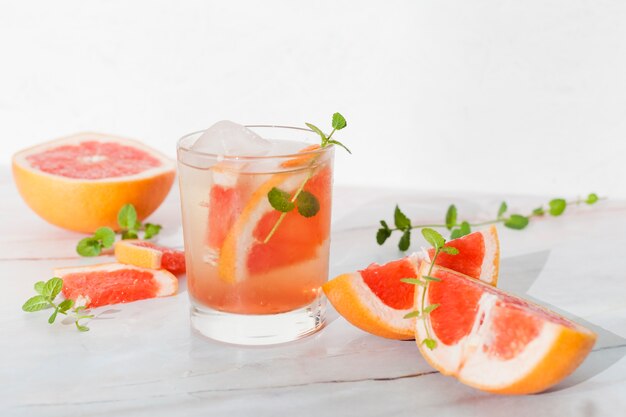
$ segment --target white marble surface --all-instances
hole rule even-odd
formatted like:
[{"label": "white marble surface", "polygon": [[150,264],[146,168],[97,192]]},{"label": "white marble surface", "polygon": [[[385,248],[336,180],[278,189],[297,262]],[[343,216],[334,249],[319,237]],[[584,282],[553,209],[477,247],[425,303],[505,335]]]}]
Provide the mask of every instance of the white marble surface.
[{"label": "white marble surface", "polygon": [[[354,328],[330,309],[328,325],[320,332],[304,340],[273,347],[235,347],[206,340],[189,330],[187,294],[183,283],[180,293],[174,297],[101,308],[88,333],[78,333],[72,325],[47,325],[45,313],[23,313],[19,307],[32,293],[33,282],[49,278],[53,267],[92,263],[110,259],[80,259],[73,250],[80,235],[47,225],[30,211],[16,193],[7,166],[0,167],[0,288],[0,415],[4,417],[23,416],[278,416],[473,416],[626,416],[626,237],[626,203],[609,201],[595,207],[574,209],[564,217],[536,221],[523,233],[501,229],[502,258],[501,287],[531,297],[591,326],[600,335],[596,347],[578,371],[548,393],[518,397],[499,396],[478,392],[432,370],[420,356],[414,344],[377,338]],[[428,221],[438,220],[450,202],[456,202],[461,214],[478,219],[491,215],[503,196],[467,195],[436,195],[417,192],[346,188],[336,190],[330,275],[400,256],[392,243],[380,248],[373,239],[378,219],[390,216],[396,200],[413,217]],[[164,226],[161,243],[182,246],[177,190],[173,190],[165,204],[150,219]],[[546,198],[508,198],[510,208],[530,209]]]}]

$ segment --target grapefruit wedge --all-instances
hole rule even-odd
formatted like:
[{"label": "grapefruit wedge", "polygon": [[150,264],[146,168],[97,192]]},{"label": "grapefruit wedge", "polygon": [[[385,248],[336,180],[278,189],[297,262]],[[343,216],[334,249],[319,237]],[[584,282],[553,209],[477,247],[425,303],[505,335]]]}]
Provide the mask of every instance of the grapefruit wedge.
[{"label": "grapefruit wedge", "polygon": [[166,247],[157,245],[153,243],[141,240],[120,240],[115,245],[115,256],[118,262],[152,269],[164,269],[176,275],[185,274],[185,261],[184,252]]},{"label": "grapefruit wedge", "polygon": [[19,192],[29,207],[45,220],[60,227],[75,231],[90,233],[103,226],[117,228],[117,213],[122,206],[129,203],[135,206],[139,220],[143,220],[161,204],[171,188],[175,174],[174,162],[154,150],[134,140],[94,133],[80,133],[75,135],[51,141],[16,153],[12,160],[13,176]]},{"label": "grapefruit wedge", "polygon": [[173,274],[165,270],[156,270],[117,263],[109,263],[87,266],[60,268],[54,270],[54,275],[63,279],[63,287],[62,291],[65,298],[74,300],[77,305],[84,305],[88,307],[97,307],[105,305],[130,302],[149,298],[169,296],[175,294],[178,288],[178,281]]},{"label": "grapefruit wedge", "polygon": [[[403,278],[416,278],[420,264],[426,255],[416,253],[407,257],[383,265],[373,264],[361,271],[341,275],[327,282],[322,287],[328,299],[339,313],[352,324],[361,329],[378,336],[394,339],[406,340],[414,338],[414,321],[403,316],[413,309],[415,286],[399,281]],[[499,271],[499,243],[495,226],[486,230],[478,231],[464,237],[447,242],[446,245],[458,248],[460,253],[455,256],[440,254],[436,264],[443,264],[450,268],[464,271],[490,285],[496,285]]]},{"label": "grapefruit wedge", "polygon": [[[421,353],[429,363],[443,374],[454,376],[467,385],[490,392],[508,394],[528,394],[543,391],[560,381],[576,369],[593,347],[596,337],[591,331],[553,312],[462,274],[435,265],[430,275],[441,281],[431,281],[427,289],[425,305],[440,304],[429,314],[429,320],[416,319],[415,324],[415,336]],[[429,337],[436,341],[436,347],[431,350],[420,342]],[[418,286],[415,295],[415,305],[419,307],[424,288]],[[420,268],[420,275],[428,272],[429,264],[425,261]]]}]

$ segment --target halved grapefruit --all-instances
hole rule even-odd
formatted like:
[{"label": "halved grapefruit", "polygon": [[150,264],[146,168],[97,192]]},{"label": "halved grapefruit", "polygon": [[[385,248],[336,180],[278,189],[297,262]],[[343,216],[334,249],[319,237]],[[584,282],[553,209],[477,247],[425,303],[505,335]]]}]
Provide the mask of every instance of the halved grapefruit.
[{"label": "halved grapefruit", "polygon": [[117,228],[117,213],[123,205],[130,203],[136,208],[139,220],[143,220],[161,204],[171,188],[176,173],[173,161],[154,150],[134,140],[94,133],[81,133],[44,143],[18,152],[12,158],[13,176],[18,189],[28,206],[46,221],[69,230],[90,233],[103,226]]},{"label": "halved grapefruit", "polygon": [[[412,319],[405,319],[404,315],[412,311],[415,286],[399,281],[403,278],[415,278],[420,264],[425,255],[418,253],[390,262],[384,265],[372,264],[364,270],[341,275],[327,282],[322,287],[328,299],[339,313],[352,324],[372,334],[388,338],[406,340],[414,338],[414,323]],[[446,245],[458,248],[460,253],[455,256],[440,254],[436,262],[453,269],[457,268],[491,285],[496,285],[499,271],[499,243],[495,226],[486,230],[475,232],[464,237],[447,242]]]},{"label": "halved grapefruit", "polygon": [[178,281],[173,274],[165,270],[156,270],[118,263],[109,263],[87,266],[60,268],[54,270],[54,275],[63,279],[63,287],[62,291],[65,298],[74,300],[77,305],[84,305],[88,307],[96,307],[109,304],[124,303],[151,298],[169,296],[175,294],[178,288]]},{"label": "halved grapefruit", "polygon": [[174,274],[179,275],[185,273],[185,259],[184,252],[166,247],[157,245],[153,243],[141,240],[120,240],[115,245],[115,256],[118,262],[152,269],[165,269]]},{"label": "halved grapefruit", "polygon": [[[591,331],[553,312],[462,274],[442,267],[434,266],[430,275],[441,281],[431,281],[427,289],[425,306],[420,306],[423,287],[419,287],[415,293],[415,305],[419,308],[434,304],[440,305],[430,313],[428,320],[415,320],[415,337],[421,353],[432,366],[444,374],[454,376],[467,385],[490,392],[512,394],[528,394],[542,391],[559,382],[576,369],[593,347],[596,337]],[[432,350],[420,342],[427,337],[434,339],[438,345]],[[430,265],[424,261],[420,269],[420,274],[426,274]]]}]

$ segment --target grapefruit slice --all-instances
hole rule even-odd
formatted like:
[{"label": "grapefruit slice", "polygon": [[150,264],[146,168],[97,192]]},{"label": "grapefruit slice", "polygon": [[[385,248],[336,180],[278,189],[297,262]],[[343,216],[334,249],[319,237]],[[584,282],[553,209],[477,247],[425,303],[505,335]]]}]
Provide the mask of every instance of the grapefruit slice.
[{"label": "grapefruit slice", "polygon": [[[240,282],[250,275],[265,274],[277,268],[281,268],[310,260],[320,256],[319,252],[329,238],[332,173],[329,165],[323,165],[316,168],[310,178],[307,170],[275,174],[258,188],[247,201],[242,211],[228,232],[221,249],[218,267],[219,276],[224,281],[232,283]],[[267,199],[268,192],[275,187],[293,194],[306,181],[303,189],[317,196],[321,208],[315,216],[306,218],[300,215],[297,210],[293,210],[285,215],[282,222],[268,242],[264,241],[282,214],[272,208]]]},{"label": "grapefruit slice", "polygon": [[117,263],[108,263],[88,266],[60,268],[54,270],[54,275],[63,279],[63,287],[62,291],[65,298],[74,300],[76,304],[88,307],[97,307],[105,305],[130,302],[149,298],[169,296],[175,294],[178,288],[178,281],[173,274],[165,270],[155,270]]},{"label": "grapefruit slice", "polygon": [[[341,275],[327,282],[322,287],[328,299],[339,313],[352,324],[361,329],[378,336],[394,339],[406,340],[414,338],[414,321],[403,316],[412,310],[415,285],[399,281],[403,278],[416,278],[419,265],[425,256],[417,253],[384,265],[372,264],[364,270]],[[439,254],[437,261],[453,269],[461,269],[491,285],[496,285],[499,271],[499,244],[496,227],[492,227],[484,231],[478,231],[464,237],[447,242],[446,245],[458,248],[460,253],[455,256]]]},{"label": "grapefruit slice", "polygon": [[[430,320],[415,320],[415,335],[420,351],[428,362],[443,374],[454,376],[467,385],[489,392],[511,394],[528,394],[542,391],[559,382],[576,369],[593,347],[596,337],[591,331],[555,313],[460,273],[436,265],[430,275],[441,280],[430,282],[427,291],[425,305],[440,304],[430,315]],[[419,341],[428,337],[435,339],[437,345],[432,351]],[[419,287],[415,293],[416,307],[421,301],[423,287]],[[423,262],[419,274],[425,274],[430,264]]]},{"label": "grapefruit slice", "polygon": [[185,273],[185,259],[184,252],[155,244],[150,242],[139,240],[120,240],[115,245],[115,256],[118,262],[152,269],[165,269],[174,274],[179,275]]},{"label": "grapefruit slice", "polygon": [[13,176],[19,192],[29,207],[45,220],[60,227],[75,231],[91,233],[101,226],[117,227],[117,213],[124,204],[133,204],[137,211],[139,220],[143,220],[161,204],[171,188],[175,174],[174,162],[154,150],[136,141],[113,136],[94,133],[80,133],[75,135],[51,141],[17,152],[12,159]]}]

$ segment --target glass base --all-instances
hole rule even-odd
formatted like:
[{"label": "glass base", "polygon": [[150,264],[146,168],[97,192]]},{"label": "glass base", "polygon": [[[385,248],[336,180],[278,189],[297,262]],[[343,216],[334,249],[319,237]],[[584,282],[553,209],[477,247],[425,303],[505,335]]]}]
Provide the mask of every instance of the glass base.
[{"label": "glass base", "polygon": [[204,307],[192,306],[190,311],[192,328],[209,338],[223,342],[242,345],[266,345],[283,343],[299,339],[314,333],[324,326],[325,299],[320,297],[312,303],[302,308],[285,313],[261,315],[248,315],[228,313]]}]

